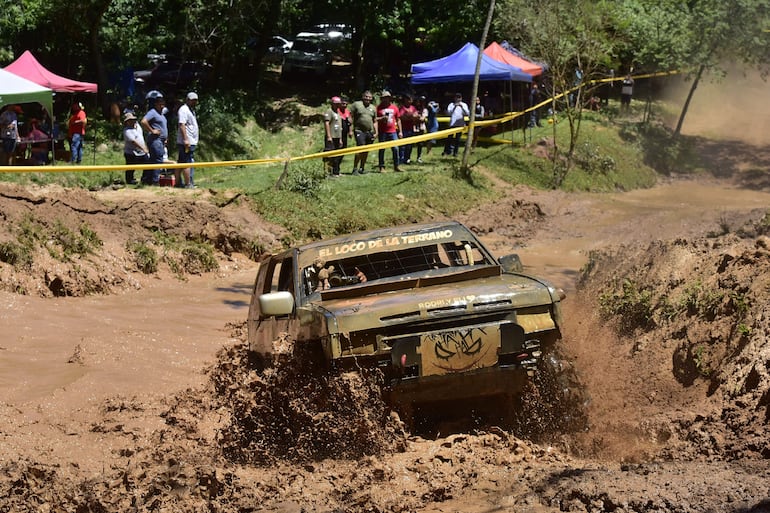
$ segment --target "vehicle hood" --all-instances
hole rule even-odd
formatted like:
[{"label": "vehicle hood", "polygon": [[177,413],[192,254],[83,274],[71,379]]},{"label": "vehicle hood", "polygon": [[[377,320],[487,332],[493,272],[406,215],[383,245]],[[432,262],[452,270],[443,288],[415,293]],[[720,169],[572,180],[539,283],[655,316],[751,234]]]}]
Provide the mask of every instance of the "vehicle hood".
[{"label": "vehicle hood", "polygon": [[[343,290],[336,294],[322,295],[320,300],[311,301],[311,305],[326,311],[336,318],[338,332],[346,332],[421,320],[516,309],[540,305],[549,305],[560,300],[555,291],[548,283],[522,274],[498,274],[494,276],[480,277],[469,276],[470,279],[433,283],[429,280],[417,280],[416,286],[403,287],[403,282],[390,282],[369,286],[361,292],[361,285],[348,287],[350,296],[346,297]],[[403,288],[397,289],[400,284]]]}]

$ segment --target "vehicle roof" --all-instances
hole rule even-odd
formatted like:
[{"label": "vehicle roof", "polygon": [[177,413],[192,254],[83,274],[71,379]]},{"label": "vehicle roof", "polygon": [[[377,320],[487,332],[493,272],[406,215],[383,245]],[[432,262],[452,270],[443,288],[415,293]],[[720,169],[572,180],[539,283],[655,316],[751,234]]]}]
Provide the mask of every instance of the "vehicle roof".
[{"label": "vehicle roof", "polygon": [[399,235],[409,233],[428,231],[434,231],[447,228],[457,229],[458,228],[470,232],[468,228],[456,221],[444,221],[440,222],[436,222],[413,224],[363,231],[358,232],[334,238],[326,239],[309,243],[295,248],[300,252],[311,250],[332,245],[338,245],[349,241]]}]

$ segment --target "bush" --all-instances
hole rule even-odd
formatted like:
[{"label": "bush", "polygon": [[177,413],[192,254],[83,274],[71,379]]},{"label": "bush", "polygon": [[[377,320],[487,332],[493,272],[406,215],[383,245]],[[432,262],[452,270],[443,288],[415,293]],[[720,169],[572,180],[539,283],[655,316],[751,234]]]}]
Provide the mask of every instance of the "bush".
[{"label": "bush", "polygon": [[158,255],[157,251],[143,242],[127,242],[127,249],[133,256],[137,269],[146,274],[151,274],[157,272],[158,268]]}]

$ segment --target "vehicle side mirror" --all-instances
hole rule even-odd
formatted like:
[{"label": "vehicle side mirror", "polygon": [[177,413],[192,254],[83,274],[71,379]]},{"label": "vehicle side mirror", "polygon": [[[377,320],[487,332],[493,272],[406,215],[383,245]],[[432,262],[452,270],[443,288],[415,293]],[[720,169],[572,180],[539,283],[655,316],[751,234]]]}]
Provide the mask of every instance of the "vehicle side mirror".
[{"label": "vehicle side mirror", "polygon": [[264,317],[277,316],[283,316],[290,315],[294,309],[294,298],[291,292],[285,291],[278,291],[280,292],[269,293],[260,295],[258,299],[260,308],[261,315]]},{"label": "vehicle side mirror", "polygon": [[518,273],[523,272],[523,265],[520,258],[517,254],[509,254],[499,258],[499,262],[504,272],[511,273]]}]

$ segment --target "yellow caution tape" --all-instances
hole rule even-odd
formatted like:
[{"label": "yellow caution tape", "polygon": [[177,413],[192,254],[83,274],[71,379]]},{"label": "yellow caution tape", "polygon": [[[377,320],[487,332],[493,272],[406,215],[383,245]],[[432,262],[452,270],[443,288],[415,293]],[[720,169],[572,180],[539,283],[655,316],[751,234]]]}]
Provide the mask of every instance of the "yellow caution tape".
[{"label": "yellow caution tape", "polygon": [[[146,164],[136,165],[55,165],[33,166],[0,166],[0,173],[59,172],[95,172],[159,169],[182,169],[190,167],[198,168],[241,166],[285,163],[321,158],[329,158],[379,150],[438,139],[443,139],[456,133],[467,133],[471,126],[466,125],[462,127],[449,128],[435,132],[416,135],[403,139],[373,143],[368,145],[354,146],[335,150],[318,152],[295,157],[235,160],[227,161],[183,163]],[[552,103],[587,85],[593,85],[618,81],[622,81],[624,77],[613,77],[609,78],[592,80],[543,101],[523,111],[513,111],[491,119],[474,120],[473,128],[481,128],[506,123]],[[682,73],[679,71],[666,71],[632,76],[632,78],[639,79],[667,76]],[[481,141],[512,145],[512,140],[484,137]],[[439,117],[440,122],[449,122],[449,117]]]}]

